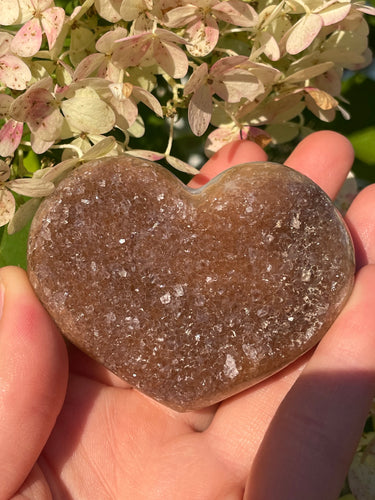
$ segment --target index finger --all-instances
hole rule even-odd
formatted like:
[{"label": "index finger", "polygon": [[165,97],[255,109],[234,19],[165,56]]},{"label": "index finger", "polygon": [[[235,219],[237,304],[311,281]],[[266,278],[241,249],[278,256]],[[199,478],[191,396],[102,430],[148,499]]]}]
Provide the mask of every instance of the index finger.
[{"label": "index finger", "polygon": [[317,184],[333,199],[337,194],[347,176],[351,168],[354,158],[354,152],[350,142],[342,135],[332,131],[319,131],[311,134],[302,140],[285,162],[287,166],[291,167],[309,177]]}]

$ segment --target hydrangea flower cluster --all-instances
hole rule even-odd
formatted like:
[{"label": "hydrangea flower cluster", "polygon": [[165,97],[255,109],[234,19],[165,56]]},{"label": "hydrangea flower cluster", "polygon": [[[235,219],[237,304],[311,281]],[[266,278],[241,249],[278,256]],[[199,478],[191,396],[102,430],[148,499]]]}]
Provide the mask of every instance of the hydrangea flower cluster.
[{"label": "hydrangea flower cluster", "polygon": [[[10,222],[8,230],[13,233],[32,216],[41,198],[49,194],[60,179],[79,164],[96,157],[126,153],[156,161],[163,158],[174,168],[193,174],[197,170],[171,154],[175,124],[186,108],[190,129],[197,136],[206,136],[205,152],[209,156],[224,144],[237,138],[250,138],[263,144],[281,137],[294,138],[301,126],[301,114],[306,107],[321,120],[332,121],[337,111],[347,114],[341,105],[340,93],[342,73],[345,68],[355,70],[367,65],[372,57],[368,47],[368,27],[363,14],[375,14],[375,9],[362,3],[345,0],[194,0],[106,0],[72,0],[70,12],[49,0],[1,0],[0,8],[0,157],[0,226]],[[147,132],[139,103],[170,123],[165,152],[133,149],[137,139]],[[62,149],[61,162],[36,171],[33,176],[23,177],[20,165],[23,153],[31,149],[40,156],[54,149]],[[31,198],[16,211],[14,192]],[[167,90],[168,100],[160,98]]]}]

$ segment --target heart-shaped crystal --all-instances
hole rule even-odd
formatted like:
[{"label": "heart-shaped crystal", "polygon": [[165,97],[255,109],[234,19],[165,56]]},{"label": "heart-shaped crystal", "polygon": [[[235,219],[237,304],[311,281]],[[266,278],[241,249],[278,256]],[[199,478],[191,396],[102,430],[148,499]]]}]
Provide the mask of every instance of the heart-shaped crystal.
[{"label": "heart-shaped crystal", "polygon": [[29,276],[35,291],[66,337],[85,352],[138,389],[158,401],[180,411],[204,407],[239,392],[281,369],[316,344],[334,321],[351,291],[354,273],[354,260],[351,239],[341,217],[325,193],[307,177],[287,167],[272,163],[250,163],[230,168],[199,190],[189,189],[163,167],[127,156],[94,161],[81,167],[60,183],[55,192],[42,203],[34,219],[30,233],[28,254]]}]

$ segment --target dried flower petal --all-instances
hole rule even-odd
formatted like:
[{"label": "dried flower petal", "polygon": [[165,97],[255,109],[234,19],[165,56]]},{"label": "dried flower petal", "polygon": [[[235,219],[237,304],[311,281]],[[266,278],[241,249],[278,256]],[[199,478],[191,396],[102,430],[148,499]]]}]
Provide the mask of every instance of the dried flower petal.
[{"label": "dried flower petal", "polygon": [[188,118],[190,126],[192,130],[195,135],[200,136],[204,134],[208,127],[211,119],[212,111],[212,95],[210,90],[207,85],[203,85],[197,90],[195,92],[189,103],[188,112]]},{"label": "dried flower petal", "polygon": [[336,108],[338,104],[337,100],[332,97],[331,95],[324,91],[316,88],[305,88],[305,90],[309,95],[313,99],[317,106],[323,110],[328,110]]},{"label": "dried flower petal", "polygon": [[0,161],[0,182],[4,182],[7,181],[10,175],[10,168],[8,164],[5,161],[1,160]]},{"label": "dried flower petal", "polygon": [[16,205],[14,197],[11,192],[4,187],[0,185],[0,227],[6,225],[12,218],[15,212]]}]

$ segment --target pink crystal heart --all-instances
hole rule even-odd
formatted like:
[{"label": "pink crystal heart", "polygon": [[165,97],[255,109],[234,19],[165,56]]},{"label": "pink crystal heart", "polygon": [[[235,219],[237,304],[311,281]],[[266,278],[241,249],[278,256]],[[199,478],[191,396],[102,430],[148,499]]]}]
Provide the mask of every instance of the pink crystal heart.
[{"label": "pink crystal heart", "polygon": [[42,203],[34,219],[29,237],[28,268],[30,280],[38,296],[65,336],[86,353],[145,394],[170,407],[182,411],[204,407],[237,393],[283,368],[318,342],[338,315],[351,291],[354,273],[354,260],[351,239],[340,216],[325,193],[308,178],[284,166],[270,163],[251,163],[230,168],[200,190],[189,189],[167,170],[153,163],[124,156],[93,161],[81,167],[60,183],[55,192]]}]

